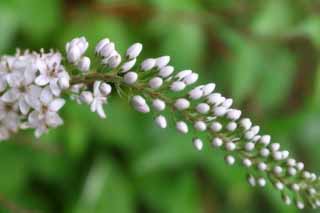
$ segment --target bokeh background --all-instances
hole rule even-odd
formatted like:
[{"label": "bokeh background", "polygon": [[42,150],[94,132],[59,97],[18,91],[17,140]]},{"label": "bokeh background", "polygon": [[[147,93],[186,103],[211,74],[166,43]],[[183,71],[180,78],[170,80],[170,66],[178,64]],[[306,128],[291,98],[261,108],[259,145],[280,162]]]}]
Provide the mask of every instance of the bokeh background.
[{"label": "bokeh background", "polygon": [[[320,63],[319,59],[320,41],[320,1],[308,0],[126,0],[0,0],[0,54],[14,53],[16,47],[38,50],[42,48],[64,50],[64,44],[73,37],[84,35],[90,40],[92,50],[95,42],[104,37],[113,39],[123,53],[130,43],[138,41],[144,43],[144,56],[152,57],[171,54],[173,63],[178,70],[190,68],[200,73],[203,82],[213,81],[217,83],[218,90],[235,99],[237,105],[258,124],[262,124],[264,132],[272,134],[274,139],[299,159],[304,160],[309,169],[320,171]],[[194,150],[190,142],[191,136],[179,136],[173,128],[162,131],[155,127],[150,116],[138,114],[129,107],[127,101],[113,96],[106,109],[109,118],[103,121],[85,107],[70,102],[62,111],[66,124],[38,140],[33,137],[31,132],[25,132],[0,145],[0,212],[97,213],[129,213],[133,212],[172,213],[192,213],[235,212],[239,213],[268,212],[298,212],[295,208],[285,206],[281,201],[280,195],[269,186],[262,190],[251,188],[246,184],[244,170],[238,166],[230,168],[224,164],[222,152],[210,149],[209,143],[201,153]]]}]

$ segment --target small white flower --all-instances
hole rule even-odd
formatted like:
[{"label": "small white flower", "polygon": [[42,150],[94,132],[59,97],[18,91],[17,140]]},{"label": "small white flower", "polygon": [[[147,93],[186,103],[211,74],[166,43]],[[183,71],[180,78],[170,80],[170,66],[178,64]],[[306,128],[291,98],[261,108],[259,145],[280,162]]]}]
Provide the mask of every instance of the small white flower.
[{"label": "small white flower", "polygon": [[196,109],[199,113],[203,114],[207,114],[209,112],[210,108],[210,106],[206,103],[200,103],[196,106]]},{"label": "small white flower", "polygon": [[107,99],[101,92],[100,87],[102,82],[100,81],[95,81],[94,83],[93,94],[93,98],[92,102],[90,106],[91,111],[93,112],[97,112],[98,115],[102,118],[106,118],[106,115],[104,111],[103,106],[107,101]]},{"label": "small white flower", "polygon": [[120,54],[116,54],[112,56],[108,59],[108,63],[105,65],[107,65],[112,68],[115,68],[119,66],[121,62],[121,58]]},{"label": "small white flower", "polygon": [[142,50],[143,46],[141,43],[134,43],[134,44],[130,46],[127,50],[126,55],[129,59],[136,59],[134,58],[138,57]]},{"label": "small white flower", "polygon": [[224,100],[224,96],[223,98],[220,93],[213,93],[207,96],[207,101],[208,103],[213,105],[217,105],[221,104]]},{"label": "small white flower", "polygon": [[123,78],[125,83],[131,85],[135,83],[138,79],[138,74],[135,72],[129,72],[125,74]]},{"label": "small white flower", "polygon": [[247,167],[251,167],[252,165],[252,161],[250,159],[246,158],[244,160],[243,158],[243,162],[242,160],[244,166]]}]

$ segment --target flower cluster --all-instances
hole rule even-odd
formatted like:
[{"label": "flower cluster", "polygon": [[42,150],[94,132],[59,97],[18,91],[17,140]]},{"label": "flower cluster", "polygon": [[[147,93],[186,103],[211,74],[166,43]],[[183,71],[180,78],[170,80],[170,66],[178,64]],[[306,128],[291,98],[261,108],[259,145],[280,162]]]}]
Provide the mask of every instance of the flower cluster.
[{"label": "flower cluster", "polygon": [[0,91],[1,95],[0,102],[0,140],[8,139],[12,133],[16,133],[20,129],[33,128],[37,137],[48,131],[50,127],[54,128],[64,123],[58,113],[66,101],[60,97],[62,90],[69,88],[70,77],[61,64],[62,58],[60,54],[55,52],[45,53],[43,51],[39,54],[26,52],[22,54],[19,52],[14,56],[5,56],[0,59]]},{"label": "flower cluster", "polygon": [[247,182],[252,186],[263,187],[271,183],[280,193],[286,204],[294,203],[300,210],[307,204],[315,208],[320,207],[319,178],[316,174],[305,170],[304,164],[290,157],[289,151],[281,149],[280,144],[272,141],[270,135],[262,134],[258,125],[254,125],[250,119],[243,116],[241,111],[233,107],[233,100],[215,91],[217,85],[210,83],[194,86],[200,76],[191,70],[184,70],[176,72],[174,67],[170,65],[170,56],[164,56],[153,58],[147,58],[137,65],[137,59],[142,50],[142,44],[136,43],[130,46],[123,57],[117,51],[114,43],[107,38],[101,40],[95,47],[95,57],[98,61],[98,66],[91,69],[91,59],[84,55],[89,45],[84,36],[68,42],[66,46],[66,57],[68,62],[79,70],[78,74],[70,77],[61,64],[62,59],[60,54],[52,52],[46,54],[28,53],[5,57],[1,58],[0,77],[0,91],[2,95],[0,105],[1,114],[0,139],[6,139],[20,128],[36,128],[36,137],[47,131],[49,127],[56,127],[62,124],[62,120],[57,113],[64,104],[64,100],[60,97],[62,90],[67,89],[72,99],[81,104],[89,105],[92,112],[96,112],[102,118],[106,117],[103,107],[107,102],[113,88],[120,94],[129,98],[134,110],[143,113],[153,112],[156,125],[163,129],[170,125],[165,114],[169,114],[175,118],[175,128],[179,133],[184,134],[192,133],[194,137],[192,142],[196,150],[202,150],[204,146],[204,135],[209,138],[211,147],[225,152],[225,163],[232,166],[238,161],[248,172]]}]

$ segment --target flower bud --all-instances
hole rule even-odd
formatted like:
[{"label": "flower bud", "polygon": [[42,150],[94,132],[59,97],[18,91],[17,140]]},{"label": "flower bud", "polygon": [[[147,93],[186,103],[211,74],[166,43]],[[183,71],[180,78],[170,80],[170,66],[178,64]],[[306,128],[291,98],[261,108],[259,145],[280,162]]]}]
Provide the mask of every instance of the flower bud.
[{"label": "flower bud", "polygon": [[166,67],[162,67],[159,72],[159,76],[163,78],[167,78],[168,77],[174,72],[174,68],[171,66],[164,66]]},{"label": "flower bud", "polygon": [[105,82],[101,83],[100,87],[99,88],[101,92],[104,96],[107,96],[111,93],[112,89],[111,85],[107,83],[103,83]]},{"label": "flower bud", "polygon": [[139,112],[143,113],[147,113],[150,112],[150,109],[145,100],[142,96],[137,95],[132,98],[132,102],[134,109],[138,111]]},{"label": "flower bud", "polygon": [[170,89],[175,92],[178,92],[184,90],[186,86],[184,82],[180,81],[176,81],[174,82],[170,85]]},{"label": "flower bud", "polygon": [[150,58],[145,60],[144,60],[141,65],[141,70],[144,71],[148,71],[154,68],[155,64],[156,64],[156,60],[152,58]]},{"label": "flower bud", "polygon": [[161,87],[163,83],[163,82],[162,78],[158,77],[155,77],[151,79],[148,84],[149,84],[149,87],[153,89],[157,89]]},{"label": "flower bud", "polygon": [[201,132],[206,130],[207,128],[207,126],[205,122],[203,121],[196,121],[194,125],[194,127],[196,130]]},{"label": "flower bud", "polygon": [[197,111],[202,114],[207,114],[209,112],[210,108],[211,107],[207,104],[205,103],[201,103],[197,105],[196,108]]},{"label": "flower bud", "polygon": [[181,111],[189,108],[190,104],[190,102],[186,99],[182,98],[180,98],[176,100],[174,104],[175,108]]},{"label": "flower bud", "polygon": [[190,85],[194,83],[198,80],[199,76],[197,73],[192,73],[188,75],[183,79],[183,81],[186,85]]},{"label": "flower bud", "polygon": [[166,105],[164,101],[159,99],[154,99],[152,103],[153,107],[158,111],[161,111],[165,110]]},{"label": "flower bud", "polygon": [[92,103],[93,99],[93,95],[92,92],[88,91],[82,91],[80,95],[80,99],[83,103],[88,104],[88,105]]},{"label": "flower bud", "polygon": [[204,96],[206,96],[212,93],[214,90],[216,86],[214,83],[211,83],[207,84],[204,86],[202,90],[203,90],[204,94]]},{"label": "flower bud", "polygon": [[90,58],[85,56],[86,57],[82,57],[79,61],[77,65],[78,69],[83,72],[88,72],[90,68],[90,62],[91,64]]},{"label": "flower bud", "polygon": [[167,123],[166,118],[162,115],[160,115],[156,117],[155,121],[157,125],[161,128],[166,128],[167,127]]},{"label": "flower bud", "polygon": [[100,51],[99,53],[102,57],[107,58],[109,57],[114,53],[115,49],[115,44],[113,42],[109,42],[111,43],[108,43],[105,45],[103,47]]},{"label": "flower bud", "polygon": [[103,48],[104,47],[111,41],[107,38],[106,38],[104,39],[103,39],[96,45],[95,52],[100,55],[100,53]]},{"label": "flower bud", "polygon": [[194,140],[193,138],[193,143],[195,148],[199,151],[201,151],[203,147],[203,141],[201,139],[197,138],[195,138]]},{"label": "flower bud", "polygon": [[187,134],[188,132],[188,128],[187,124],[183,121],[178,121],[176,124],[176,128],[180,133]]},{"label": "flower bud", "polygon": [[132,69],[134,66],[136,62],[136,59],[135,58],[129,61],[124,63],[121,67],[121,73],[125,73]]},{"label": "flower bud", "polygon": [[163,68],[163,67],[167,66],[167,65],[170,61],[170,56],[163,56],[158,58],[157,57],[155,64],[155,66],[159,69]]},{"label": "flower bud", "polygon": [[217,138],[213,138],[212,143],[211,141],[212,146],[217,147],[221,147],[223,144],[223,140],[221,138],[215,137]]},{"label": "flower bud", "polygon": [[125,83],[130,85],[135,83],[136,82],[138,78],[138,74],[135,72],[129,72],[125,74],[123,78]]},{"label": "flower bud", "polygon": [[134,58],[138,57],[142,50],[143,46],[141,43],[136,43],[132,45],[127,49],[126,56],[130,59],[136,59]]}]

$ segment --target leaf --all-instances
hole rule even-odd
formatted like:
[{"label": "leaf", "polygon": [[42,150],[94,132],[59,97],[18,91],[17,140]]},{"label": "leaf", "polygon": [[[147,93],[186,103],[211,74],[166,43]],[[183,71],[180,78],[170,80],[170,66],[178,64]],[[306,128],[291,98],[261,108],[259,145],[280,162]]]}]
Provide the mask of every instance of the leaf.
[{"label": "leaf", "polygon": [[287,3],[287,1],[282,1],[272,0],[266,2],[260,9],[257,14],[255,18],[253,19],[252,28],[253,33],[260,35],[268,36],[273,35],[279,35],[282,33],[286,33],[290,28],[293,23],[293,19],[294,15],[293,7],[290,7]]},{"label": "leaf", "polygon": [[80,198],[77,203],[72,212],[81,213],[93,212],[97,213],[114,212],[129,213],[134,212],[134,205],[132,197],[133,196],[131,187],[130,183],[126,177],[121,172],[115,162],[109,159],[101,158],[97,158],[92,166],[84,183],[83,189],[81,193]]}]

